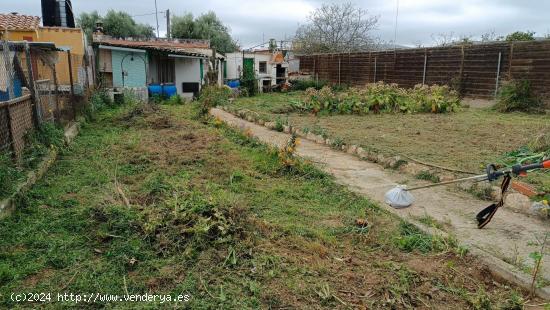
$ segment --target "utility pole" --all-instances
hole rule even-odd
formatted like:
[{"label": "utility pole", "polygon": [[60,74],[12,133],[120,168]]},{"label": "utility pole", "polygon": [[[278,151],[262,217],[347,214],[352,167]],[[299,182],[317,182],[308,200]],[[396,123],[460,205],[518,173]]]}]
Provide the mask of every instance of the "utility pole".
[{"label": "utility pole", "polygon": [[170,11],[171,10],[167,9],[165,15],[166,13],[167,29],[167,38],[171,38],[171,32],[170,15]]},{"label": "utility pole", "polygon": [[159,32],[159,26],[158,15],[157,0],[155,0],[155,10],[156,24],[157,34],[157,38],[159,38],[160,37]]}]

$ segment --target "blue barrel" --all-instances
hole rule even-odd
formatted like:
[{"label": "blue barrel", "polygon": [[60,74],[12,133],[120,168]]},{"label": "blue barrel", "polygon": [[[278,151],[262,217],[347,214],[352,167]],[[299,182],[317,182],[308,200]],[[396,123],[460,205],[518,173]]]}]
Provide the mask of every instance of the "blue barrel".
[{"label": "blue barrel", "polygon": [[238,80],[229,80],[226,84],[231,88],[238,88],[240,85],[240,81]]},{"label": "blue barrel", "polygon": [[174,83],[167,83],[162,85],[162,94],[165,98],[169,98],[177,94],[177,89]]},{"label": "blue barrel", "polygon": [[161,96],[162,94],[162,86],[159,84],[150,84],[148,87],[149,96],[151,97],[155,95]]}]

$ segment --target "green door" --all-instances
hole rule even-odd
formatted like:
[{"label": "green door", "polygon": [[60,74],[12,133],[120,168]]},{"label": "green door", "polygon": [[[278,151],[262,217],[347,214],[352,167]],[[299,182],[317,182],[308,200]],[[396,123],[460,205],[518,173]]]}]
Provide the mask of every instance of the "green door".
[{"label": "green door", "polygon": [[244,58],[243,63],[243,79],[246,80],[253,80],[255,79],[254,68],[254,58]]}]

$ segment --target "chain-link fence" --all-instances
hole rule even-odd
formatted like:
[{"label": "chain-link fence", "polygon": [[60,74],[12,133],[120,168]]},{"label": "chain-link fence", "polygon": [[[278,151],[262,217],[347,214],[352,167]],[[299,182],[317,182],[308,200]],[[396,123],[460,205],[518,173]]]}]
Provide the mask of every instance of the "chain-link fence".
[{"label": "chain-link fence", "polygon": [[77,113],[85,102],[93,83],[90,56],[72,54],[68,51],[58,50],[52,43],[36,43],[0,41],[0,152],[8,152],[13,154],[16,159],[20,157],[24,148],[26,134],[46,122],[54,122],[60,125],[66,125],[76,119]]}]

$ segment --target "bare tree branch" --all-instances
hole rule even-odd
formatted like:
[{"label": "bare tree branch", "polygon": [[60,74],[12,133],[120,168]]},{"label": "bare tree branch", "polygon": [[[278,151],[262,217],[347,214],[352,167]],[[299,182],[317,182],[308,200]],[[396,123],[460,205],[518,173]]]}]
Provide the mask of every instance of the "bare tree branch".
[{"label": "bare tree branch", "polygon": [[350,3],[344,3],[342,4],[325,4],[320,8],[312,12],[308,18],[309,23],[301,26],[297,30],[294,42],[294,47],[297,52],[306,53],[318,53],[363,51],[371,49],[376,45],[375,39],[371,35],[372,30],[376,29],[378,22],[379,16],[372,16],[368,15],[368,11],[357,7]]}]

